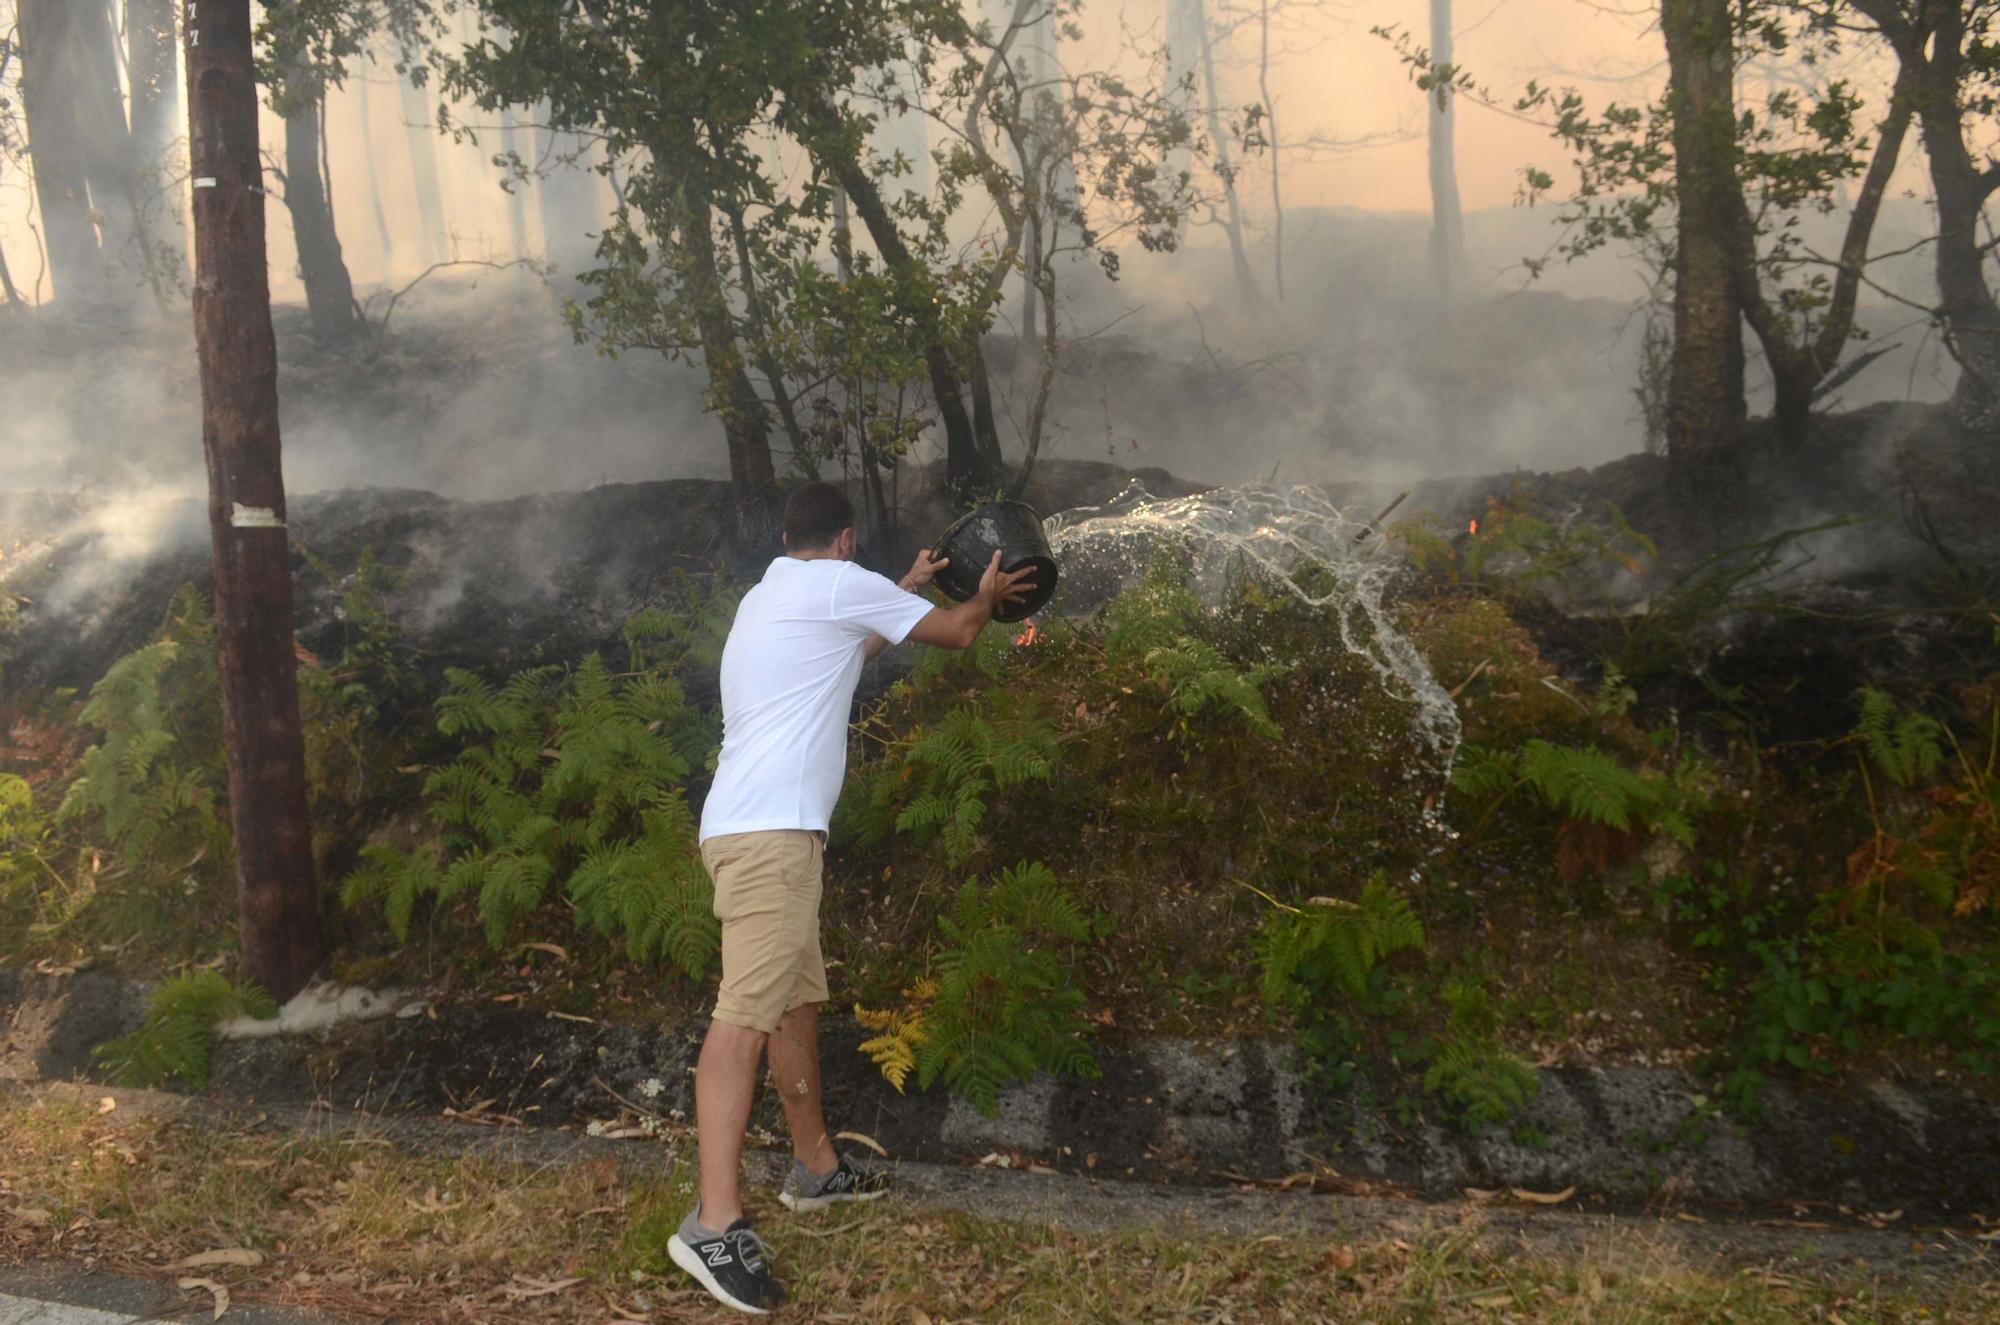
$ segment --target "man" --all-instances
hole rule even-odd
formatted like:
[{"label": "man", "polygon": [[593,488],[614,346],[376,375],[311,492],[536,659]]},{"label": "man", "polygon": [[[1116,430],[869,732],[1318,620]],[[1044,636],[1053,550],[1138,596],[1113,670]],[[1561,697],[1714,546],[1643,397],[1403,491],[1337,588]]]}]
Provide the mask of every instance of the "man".
[{"label": "man", "polygon": [[762,1056],[781,1094],[796,1160],[779,1199],[794,1211],[883,1195],[887,1177],[857,1167],[834,1150],[822,1115],[816,1033],[818,1006],[828,998],[817,922],[825,835],[845,772],[849,709],[864,660],[907,638],[950,650],[969,647],[1003,602],[1019,601],[1033,572],[1004,574],[996,551],[974,598],[940,609],[918,595],[947,563],[921,552],[900,585],[852,563],[856,545],[852,505],[836,487],[815,481],[793,492],[781,522],[786,554],[774,560],[738,608],[720,664],[724,738],[714,784],[705,804],[700,835],[723,935],[720,992],[695,1073],[700,1199],[668,1246],[672,1258],[724,1305],[761,1315],[784,1301],[763,1243],[742,1215],[738,1165]]}]

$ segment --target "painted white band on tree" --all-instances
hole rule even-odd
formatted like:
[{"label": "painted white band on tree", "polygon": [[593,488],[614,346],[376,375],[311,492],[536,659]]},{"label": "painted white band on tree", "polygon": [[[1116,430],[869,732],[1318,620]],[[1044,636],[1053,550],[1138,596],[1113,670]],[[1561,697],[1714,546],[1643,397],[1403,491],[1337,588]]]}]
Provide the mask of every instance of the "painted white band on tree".
[{"label": "painted white band on tree", "polygon": [[245,529],[285,529],[285,523],[272,508],[246,506],[240,503],[232,503],[230,521],[231,527]]}]

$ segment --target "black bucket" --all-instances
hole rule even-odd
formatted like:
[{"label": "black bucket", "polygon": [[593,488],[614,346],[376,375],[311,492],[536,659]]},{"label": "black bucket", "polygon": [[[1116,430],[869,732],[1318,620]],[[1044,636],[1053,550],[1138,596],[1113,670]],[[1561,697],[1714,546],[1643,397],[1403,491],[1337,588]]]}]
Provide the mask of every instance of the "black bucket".
[{"label": "black bucket", "polygon": [[935,584],[952,599],[963,602],[974,596],[996,549],[1001,553],[1001,570],[1010,573],[1033,567],[1032,583],[1024,583],[1025,600],[1000,605],[995,615],[998,621],[1010,623],[1024,620],[1045,606],[1057,589],[1058,569],[1045,535],[1041,518],[1030,506],[1018,501],[994,501],[977,506],[951,525],[932,547],[932,556],[947,558],[950,564],[936,575]]}]

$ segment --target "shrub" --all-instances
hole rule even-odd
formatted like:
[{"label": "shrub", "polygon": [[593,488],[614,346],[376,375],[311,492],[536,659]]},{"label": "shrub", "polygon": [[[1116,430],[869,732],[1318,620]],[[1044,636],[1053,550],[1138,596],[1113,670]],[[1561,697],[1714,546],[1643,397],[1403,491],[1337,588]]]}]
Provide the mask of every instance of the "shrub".
[{"label": "shrub", "polygon": [[1297,1021],[1301,1048],[1311,1069],[1335,1084],[1350,1080],[1361,1035],[1359,1017],[1385,1015],[1401,1003],[1401,993],[1390,989],[1385,961],[1396,953],[1424,951],[1425,931],[1408,900],[1378,874],[1365,885],[1356,901],[1317,897],[1303,909],[1286,907],[1273,912],[1265,922],[1259,956],[1262,973],[1261,993],[1267,1007],[1290,1012]]}]

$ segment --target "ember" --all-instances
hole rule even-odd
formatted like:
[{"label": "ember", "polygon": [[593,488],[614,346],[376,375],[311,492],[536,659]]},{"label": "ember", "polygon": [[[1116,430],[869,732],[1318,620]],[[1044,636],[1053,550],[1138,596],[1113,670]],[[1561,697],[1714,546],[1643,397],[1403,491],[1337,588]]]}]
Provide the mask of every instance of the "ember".
[{"label": "ember", "polygon": [[1013,642],[1016,647],[1027,647],[1036,644],[1041,637],[1041,633],[1033,620],[1029,619],[1021,633],[1015,637]]},{"label": "ember", "polygon": [[1476,535],[1478,532],[1478,522],[1476,518],[1469,521],[1468,530],[1468,535]]}]

